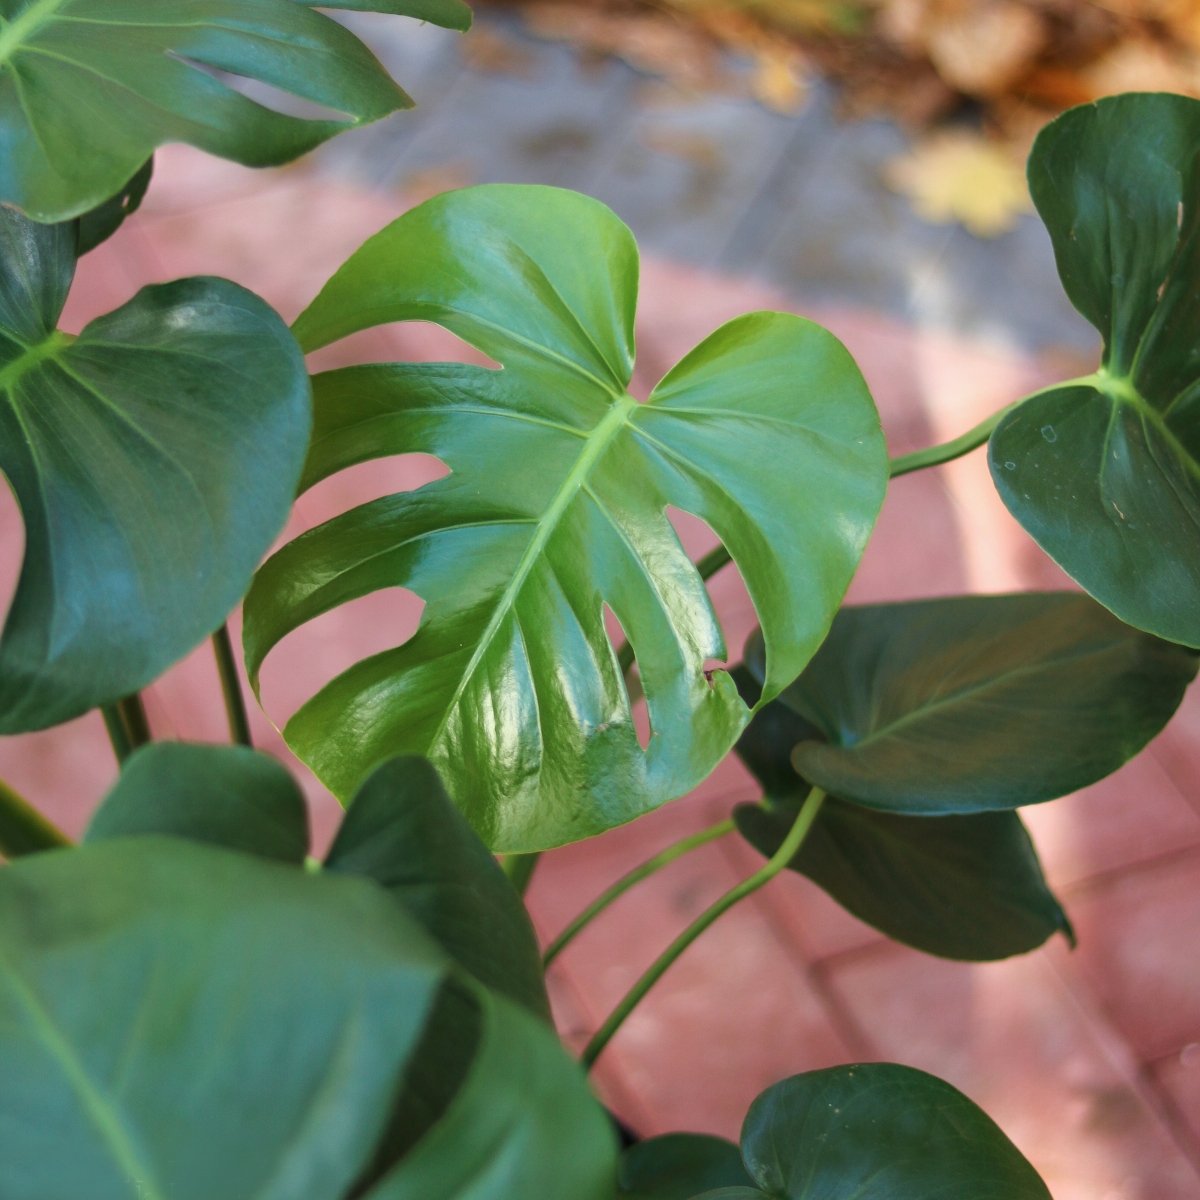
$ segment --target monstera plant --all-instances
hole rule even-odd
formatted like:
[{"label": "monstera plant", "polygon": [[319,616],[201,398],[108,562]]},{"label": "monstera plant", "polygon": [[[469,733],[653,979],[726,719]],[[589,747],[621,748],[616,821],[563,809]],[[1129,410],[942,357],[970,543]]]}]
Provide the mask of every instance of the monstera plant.
[{"label": "monstera plant", "polygon": [[[457,0],[0,0],[0,462],[26,525],[23,567],[0,639],[0,733],[23,733],[101,709],[122,770],[77,846],[31,801],[0,787],[0,1150],[5,1198],[360,1200],[691,1200],[699,1198],[1046,1200],[1046,1185],[993,1121],[947,1083],[897,1064],[851,1064],[778,1081],[749,1108],[740,1144],[682,1133],[619,1149],[614,1124],[590,1093],[584,1073],[679,954],[728,909],[785,870],[803,872],[864,921],[930,954],[981,962],[1031,950],[1070,927],[1017,812],[1102,778],[1140,750],[1167,722],[1196,671],[1200,629],[1200,257],[1200,103],[1163,94],[1120,97],[1067,113],[1037,140],[1029,175],[1069,296],[1106,339],[1095,373],[1029,397],[954,442],[889,461],[870,392],[846,350],[824,329],[789,313],[750,313],[714,331],[639,401],[630,396],[638,264],[633,235],[599,202],[549,187],[478,187],[435,197],[375,235],[333,277],[290,330],[261,300],[230,282],[202,277],[149,288],[75,336],[56,327],[77,266],[139,206],[156,146],[180,140],[254,167],[289,161],[339,131],[410,103],[362,43],[320,8],[386,12],[464,29],[470,16]],[[841,605],[892,477],[945,462],[988,441],[995,484],[1018,519],[1087,592],[958,598],[858,608]],[[572,1062],[552,1030],[543,967],[617,896],[691,848],[737,831],[765,862],[676,936]],[[395,586],[427,602],[416,633],[327,681],[284,725],[286,740],[346,806],[344,821],[323,861],[312,859],[305,803],[287,769],[251,747],[226,616],[242,600],[248,681],[289,632],[354,599]],[[734,749],[762,784],[763,799],[632,868],[540,951],[520,897],[540,853],[634,820],[693,789]],[[224,747],[153,741],[137,691],[211,635],[234,743]],[[437,456],[451,472],[435,483],[342,512],[265,558],[299,491],[364,460],[417,451]],[[371,363],[307,377],[303,355],[360,330],[406,319],[440,323],[492,363]],[[742,574],[762,626],[735,667],[704,581],[732,562]],[[666,517],[669,505],[705,520],[722,546],[693,564]],[[291,116],[255,96],[259,84],[323,106],[326,116]]]}]

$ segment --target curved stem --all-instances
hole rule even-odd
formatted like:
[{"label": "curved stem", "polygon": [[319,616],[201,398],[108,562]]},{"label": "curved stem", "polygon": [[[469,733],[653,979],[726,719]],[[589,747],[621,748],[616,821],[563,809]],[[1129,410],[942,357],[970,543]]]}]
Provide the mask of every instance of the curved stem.
[{"label": "curved stem", "polygon": [[1022,398],[1002,408],[959,437],[942,444],[890,459],[889,472],[891,479],[908,473],[949,462],[972,451],[985,443],[1003,418],[1025,400]]},{"label": "curved stem", "polygon": [[231,738],[235,743],[248,747],[253,745],[245,703],[228,626],[223,624],[211,637]]},{"label": "curved stem", "polygon": [[633,869],[615,882],[576,916],[547,948],[542,961],[546,968],[584,928],[629,889],[677,859],[694,850],[731,832],[735,827],[732,819],[728,818],[671,845]]},{"label": "curved stem", "polygon": [[69,846],[72,842],[63,832],[8,786],[0,780],[0,855],[12,859],[35,852]]},{"label": "curved stem", "polygon": [[584,1067],[590,1068],[637,1005],[687,948],[722,915],[740,901],[762,887],[788,866],[802,845],[818,815],[825,798],[825,791],[814,787],[802,806],[790,831],[778,850],[759,870],[727,892],[696,918],[667,948],[633,986],[591,1040],[581,1056]]}]

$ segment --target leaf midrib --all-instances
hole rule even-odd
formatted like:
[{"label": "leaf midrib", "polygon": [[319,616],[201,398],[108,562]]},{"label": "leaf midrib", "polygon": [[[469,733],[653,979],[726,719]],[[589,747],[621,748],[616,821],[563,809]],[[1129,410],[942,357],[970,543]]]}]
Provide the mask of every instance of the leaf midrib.
[{"label": "leaf midrib", "polygon": [[70,1043],[63,1035],[32,989],[0,951],[0,961],[4,966],[4,977],[19,1004],[31,1019],[41,1042],[62,1070],[92,1123],[108,1148],[118,1169],[126,1179],[137,1184],[140,1195],[149,1200],[168,1200],[153,1179],[148,1163],[144,1162],[122,1127],[117,1106],[94,1085]]},{"label": "leaf midrib", "polygon": [[15,18],[0,27],[0,69],[4,68],[12,57],[38,28],[52,20],[56,13],[69,0],[39,0]]},{"label": "leaf midrib", "polygon": [[534,533],[516,566],[512,578],[499,598],[450,699],[444,707],[442,716],[429,741],[431,747],[439,743],[450,719],[491,643],[512,608],[530,573],[569,506],[584,486],[591,471],[627,423],[630,415],[638,406],[638,400],[626,394],[617,400],[593,430],[550,505],[538,522]]}]

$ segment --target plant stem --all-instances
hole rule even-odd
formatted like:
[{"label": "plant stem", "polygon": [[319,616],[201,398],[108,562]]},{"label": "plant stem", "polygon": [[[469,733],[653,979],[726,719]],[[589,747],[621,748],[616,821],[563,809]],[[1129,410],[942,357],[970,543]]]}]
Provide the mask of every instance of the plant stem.
[{"label": "plant stem", "polygon": [[0,854],[9,859],[36,852],[71,845],[70,839],[60,830],[7,785],[0,781]]},{"label": "plant stem", "polygon": [[248,747],[253,746],[248,716],[228,627],[224,623],[211,637],[231,738],[235,743]]},{"label": "plant stem", "polygon": [[522,854],[508,854],[504,856],[501,866],[518,895],[524,897],[527,891],[538,862],[540,858],[540,851]]},{"label": "plant stem", "polygon": [[115,704],[101,706],[101,711],[108,736],[118,763],[123,764],[132,751],[126,727],[118,708]]},{"label": "plant stem", "polygon": [[946,463],[964,455],[983,445],[1003,418],[1020,404],[1024,402],[1024,398],[1004,407],[959,437],[945,443],[896,457],[890,461],[889,468],[890,477],[895,478],[911,472]]},{"label": "plant stem", "polygon": [[151,742],[152,736],[145,708],[140,694],[136,692],[117,702],[117,708],[126,729],[132,751]]},{"label": "plant stem", "polygon": [[633,869],[616,881],[581,912],[550,944],[544,953],[543,964],[546,968],[584,928],[629,889],[685,854],[727,834],[735,828],[733,819],[728,818],[675,843]]},{"label": "plant stem", "polygon": [[590,1069],[630,1013],[687,948],[722,915],[740,901],[761,888],[788,866],[802,845],[818,815],[825,798],[824,790],[814,787],[805,801],[790,831],[778,850],[759,870],[727,892],[696,918],[667,948],[633,986],[587,1045],[582,1055],[583,1066]]}]

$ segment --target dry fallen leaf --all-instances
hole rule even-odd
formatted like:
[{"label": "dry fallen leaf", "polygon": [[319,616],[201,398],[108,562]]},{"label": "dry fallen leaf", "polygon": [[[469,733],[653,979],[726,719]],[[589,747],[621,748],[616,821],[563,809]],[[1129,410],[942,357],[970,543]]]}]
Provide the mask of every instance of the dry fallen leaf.
[{"label": "dry fallen leaf", "polygon": [[997,236],[1013,228],[1019,215],[1031,208],[1022,168],[1007,147],[990,142],[976,132],[956,130],[930,136],[908,153],[891,161],[884,170],[887,185],[910,199],[916,212],[925,220],[939,224],[961,223],[974,235],[985,238]]},{"label": "dry fallen leaf", "polygon": [[753,96],[766,108],[785,115],[795,114],[803,108],[808,92],[808,85],[803,62],[796,53],[783,50],[771,49],[761,51],[756,55],[751,85]]}]

